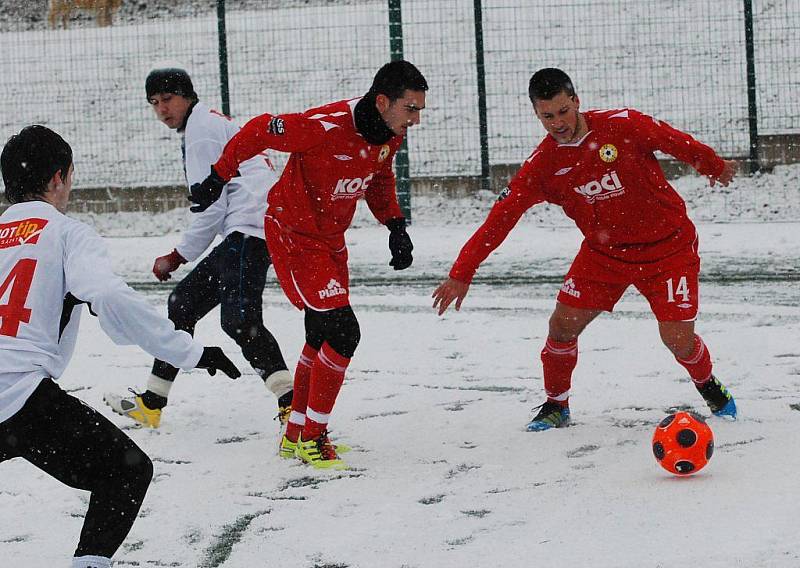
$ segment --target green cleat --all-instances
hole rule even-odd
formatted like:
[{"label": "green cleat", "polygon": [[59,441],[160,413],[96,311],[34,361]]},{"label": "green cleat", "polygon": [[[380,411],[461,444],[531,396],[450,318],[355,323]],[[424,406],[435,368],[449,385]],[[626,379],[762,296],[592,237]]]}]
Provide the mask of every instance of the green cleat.
[{"label": "green cleat", "polygon": [[288,439],[285,434],[283,435],[279,446],[279,458],[289,459],[294,458],[297,446],[297,442],[293,442]]},{"label": "green cleat", "polygon": [[330,441],[326,431],[323,434],[315,439],[304,441],[301,436],[296,445],[295,454],[296,457],[315,468],[322,469],[335,469],[339,470],[347,468],[346,464],[340,459],[337,453],[337,449]]}]

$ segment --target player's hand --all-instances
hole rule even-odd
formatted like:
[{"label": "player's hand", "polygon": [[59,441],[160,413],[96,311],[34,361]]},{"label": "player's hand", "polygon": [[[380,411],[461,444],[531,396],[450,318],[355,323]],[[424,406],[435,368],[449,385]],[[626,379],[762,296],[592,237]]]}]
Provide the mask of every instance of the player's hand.
[{"label": "player's hand", "polygon": [[431,296],[434,298],[433,308],[438,310],[439,317],[447,310],[451,303],[455,300],[455,309],[459,311],[462,303],[468,291],[470,284],[459,281],[452,278],[448,278],[438,286]]},{"label": "player's hand", "polygon": [[731,160],[723,160],[724,164],[723,170],[717,177],[709,176],[709,185],[712,187],[717,183],[721,184],[723,187],[727,187],[734,177],[738,169],[738,162]]},{"label": "player's hand", "polygon": [[177,269],[181,265],[187,262],[176,250],[174,250],[168,254],[155,259],[152,271],[156,278],[161,282],[171,279],[171,273]]},{"label": "player's hand", "polygon": [[196,204],[190,208],[190,212],[197,213],[204,211],[219,198],[227,181],[219,176],[212,166],[210,174],[200,183],[196,183],[191,186],[188,200]]},{"label": "player's hand", "polygon": [[211,376],[215,375],[218,369],[232,379],[236,379],[240,377],[241,373],[235,365],[225,354],[220,347],[214,346],[204,348],[203,353],[196,367],[206,369]]},{"label": "player's hand", "polygon": [[412,250],[413,252],[413,244],[410,237],[406,231],[406,222],[405,218],[395,218],[387,221],[386,226],[390,229],[389,240],[389,247],[392,257],[389,263],[395,270],[403,270],[409,267],[413,261]]}]

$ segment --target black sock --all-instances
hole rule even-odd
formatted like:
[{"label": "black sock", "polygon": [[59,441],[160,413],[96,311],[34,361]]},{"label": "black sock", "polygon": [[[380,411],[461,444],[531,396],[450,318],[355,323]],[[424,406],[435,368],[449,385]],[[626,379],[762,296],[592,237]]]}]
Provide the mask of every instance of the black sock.
[{"label": "black sock", "polygon": [[147,391],[141,394],[142,400],[144,404],[147,408],[152,410],[164,408],[167,404],[167,398],[147,390]]},{"label": "black sock", "polygon": [[293,397],[293,390],[290,391],[278,398],[278,407],[287,407],[291,405]]}]

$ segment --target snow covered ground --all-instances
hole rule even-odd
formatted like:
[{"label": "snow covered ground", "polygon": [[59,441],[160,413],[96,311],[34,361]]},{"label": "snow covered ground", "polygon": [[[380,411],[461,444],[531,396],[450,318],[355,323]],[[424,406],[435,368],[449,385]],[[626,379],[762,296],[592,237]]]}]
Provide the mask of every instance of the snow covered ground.
[{"label": "snow covered ground", "polygon": [[[627,294],[615,313],[599,318],[582,337],[572,399],[574,427],[536,434],[523,431],[532,407],[543,401],[539,353],[559,281],[580,240],[574,228],[540,225],[535,217],[525,219],[482,268],[462,310],[435,317],[429,295],[486,211],[458,210],[462,223],[452,223],[450,208],[420,212],[410,231],[415,243],[415,265],[399,274],[389,269],[385,228],[375,226],[362,212],[349,236],[353,280],[352,297],[364,334],[335,411],[334,437],[353,446],[345,472],[320,472],[277,458],[278,427],[272,397],[219,328],[217,310],[198,325],[197,337],[226,348],[246,373],[236,382],[194,371],[179,377],[159,431],[139,430],[109,411],[102,402],[103,392],[143,386],[152,361],[136,347],[114,347],[92,317],[85,318],[75,357],[60,384],[119,424],[155,461],[155,477],[141,515],[116,558],[118,566],[158,567],[407,568],[565,565],[579,567],[755,566],[785,568],[800,566],[800,536],[796,528],[800,376],[799,223],[699,224],[705,274],[699,330],[713,352],[717,373],[732,390],[741,409],[736,423],[711,420],[718,448],[708,467],[691,478],[673,478],[657,465],[649,448],[653,427],[674,408],[692,408],[708,415],[698,394],[658,340],[657,328],[642,298]],[[34,568],[66,567],[75,546],[89,495],[65,487],[20,459],[0,464],[0,555],[3,566]],[[89,219],[111,236],[109,242],[117,270],[162,309],[171,284],[157,284],[149,272],[153,257],[168,252],[179,238],[173,231],[162,235],[152,227],[181,225],[182,212],[164,218],[127,216]],[[301,314],[284,301],[271,274],[265,297],[265,320],[282,344],[287,361],[296,361],[303,339]]]}]

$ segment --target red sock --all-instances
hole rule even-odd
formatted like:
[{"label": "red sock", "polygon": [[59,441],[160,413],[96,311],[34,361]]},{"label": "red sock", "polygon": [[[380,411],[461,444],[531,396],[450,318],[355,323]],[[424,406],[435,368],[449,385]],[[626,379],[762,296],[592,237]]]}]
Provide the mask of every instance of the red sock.
[{"label": "red sock", "polygon": [[319,437],[327,428],[329,417],[344,379],[344,375],[350,359],[340,355],[326,343],[324,343],[312,368],[305,423],[302,434],[304,441]]},{"label": "red sock", "polygon": [[676,358],[677,362],[683,366],[688,372],[694,383],[699,386],[704,384],[712,377],[712,363],[709,351],[700,336],[694,335],[694,347],[691,355],[685,359]]},{"label": "red sock", "polygon": [[571,379],[572,373],[577,363],[578,352],[577,347],[577,339],[567,342],[560,342],[548,337],[541,353],[541,358],[543,365],[544,385],[548,402],[555,402],[563,407],[568,406],[569,393],[571,385]]},{"label": "red sock", "polygon": [[310,380],[312,367],[317,358],[318,352],[314,348],[307,344],[305,344],[302,351],[295,371],[292,402],[292,411],[287,424],[286,435],[290,441],[296,442],[303,428],[306,421],[306,413]]}]

